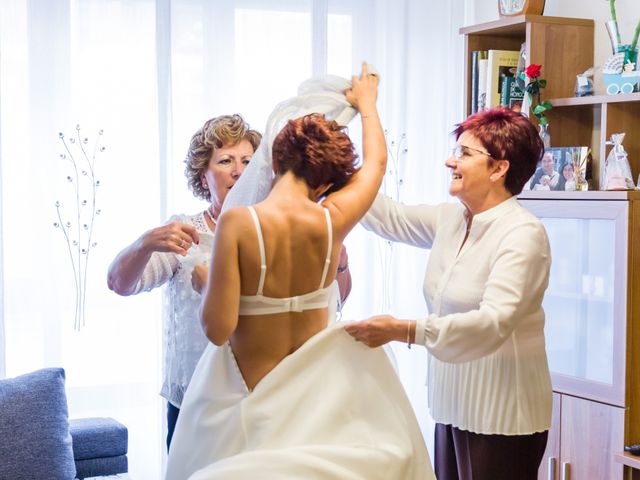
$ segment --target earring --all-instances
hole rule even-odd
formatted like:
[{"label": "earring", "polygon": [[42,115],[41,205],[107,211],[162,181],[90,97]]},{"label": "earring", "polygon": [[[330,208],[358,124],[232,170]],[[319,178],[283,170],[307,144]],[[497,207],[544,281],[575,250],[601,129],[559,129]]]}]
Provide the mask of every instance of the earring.
[{"label": "earring", "polygon": [[203,188],[208,189],[208,184],[206,180],[203,180],[202,182]]}]

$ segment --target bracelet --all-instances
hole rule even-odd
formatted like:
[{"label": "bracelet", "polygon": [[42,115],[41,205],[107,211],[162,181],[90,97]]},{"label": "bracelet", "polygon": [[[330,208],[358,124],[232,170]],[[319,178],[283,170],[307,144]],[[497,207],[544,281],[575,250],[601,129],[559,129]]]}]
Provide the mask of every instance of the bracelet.
[{"label": "bracelet", "polygon": [[410,337],[411,327],[411,321],[407,321],[407,338],[406,340],[407,344],[407,348],[410,349],[412,344]]},{"label": "bracelet", "polygon": [[340,266],[340,264],[337,268],[337,273],[342,273],[348,269],[349,268],[349,264],[347,262],[344,266]]}]

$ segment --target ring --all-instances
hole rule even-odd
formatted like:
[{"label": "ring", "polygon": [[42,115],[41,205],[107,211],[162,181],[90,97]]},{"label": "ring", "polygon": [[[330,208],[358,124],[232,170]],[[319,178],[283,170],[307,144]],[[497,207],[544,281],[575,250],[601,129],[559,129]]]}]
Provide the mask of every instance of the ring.
[{"label": "ring", "polygon": [[184,239],[180,239],[180,243],[178,245],[179,248],[182,248],[184,244]]}]

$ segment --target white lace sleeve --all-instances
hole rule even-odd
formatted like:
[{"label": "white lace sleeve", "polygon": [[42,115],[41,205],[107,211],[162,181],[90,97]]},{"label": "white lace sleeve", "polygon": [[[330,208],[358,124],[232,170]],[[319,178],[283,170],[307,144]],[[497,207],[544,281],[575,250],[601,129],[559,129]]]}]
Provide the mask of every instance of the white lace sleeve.
[{"label": "white lace sleeve", "polygon": [[179,262],[175,254],[163,252],[154,252],[146,266],[140,279],[136,285],[134,292],[136,294],[142,291],[149,291],[162,285],[172,278],[179,265]]},{"label": "white lace sleeve", "polygon": [[[167,252],[154,252],[151,256],[144,270],[140,279],[136,285],[134,291],[134,295],[143,291],[147,292],[162,285],[171,279],[179,268],[180,262],[175,254]],[[181,214],[171,216],[167,222],[168,223],[175,221],[192,225],[194,224],[194,220],[186,215]]]}]

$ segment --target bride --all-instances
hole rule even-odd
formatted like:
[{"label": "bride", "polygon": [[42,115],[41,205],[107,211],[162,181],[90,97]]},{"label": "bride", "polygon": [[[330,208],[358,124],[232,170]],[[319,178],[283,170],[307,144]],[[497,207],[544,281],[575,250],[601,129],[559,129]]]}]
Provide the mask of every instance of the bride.
[{"label": "bride", "polygon": [[378,79],[363,65],[361,76],[352,78],[352,88],[346,91],[346,99],[359,111],[362,121],[364,157],[360,168],[356,168],[354,147],[340,125],[318,114],[304,115],[288,122],[273,141],[272,156],[276,181],[267,198],[253,206],[228,209],[220,218],[208,283],[201,308],[201,324],[211,343],[200,360],[185,397],[169,454],[166,479],[173,480],[301,478],[308,479],[435,479],[422,436],[409,403],[383,349],[370,349],[352,340],[340,324],[331,324],[330,297],[343,239],[370,207],[381,184],[386,164],[386,146],[376,107]]}]

